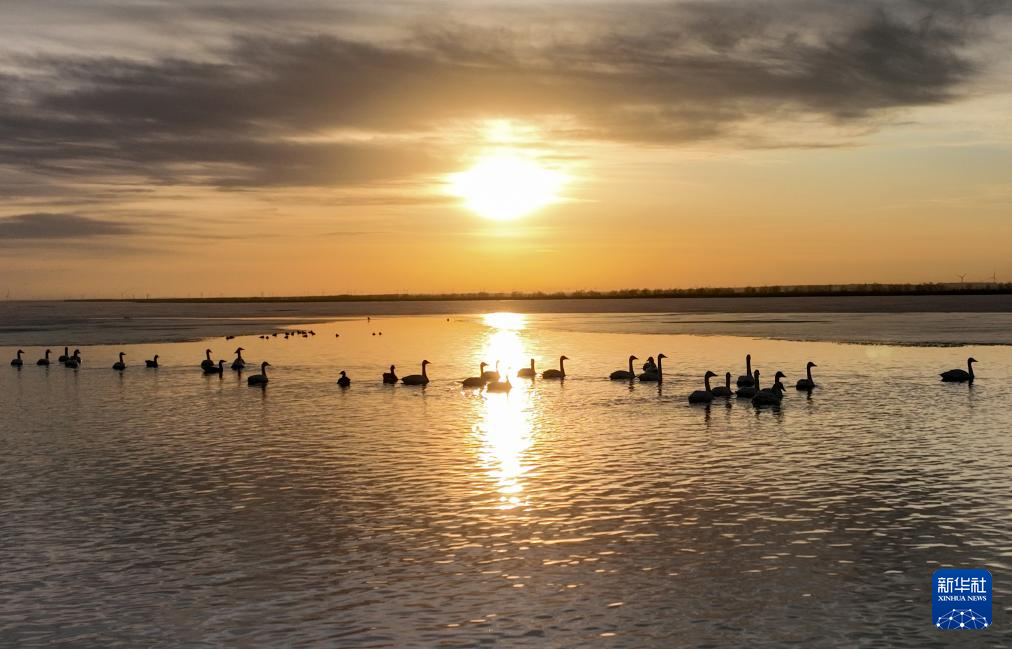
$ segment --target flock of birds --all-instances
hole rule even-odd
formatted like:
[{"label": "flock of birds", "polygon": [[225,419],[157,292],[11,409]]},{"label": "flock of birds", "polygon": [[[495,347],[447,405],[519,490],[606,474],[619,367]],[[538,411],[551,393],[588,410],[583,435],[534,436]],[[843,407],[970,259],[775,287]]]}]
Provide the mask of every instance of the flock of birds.
[{"label": "flock of birds", "polygon": [[[694,391],[688,395],[689,403],[710,403],[716,398],[730,398],[749,399],[755,406],[778,406],[784,397],[785,389],[782,381],[787,375],[777,370],[771,387],[761,388],[759,370],[752,370],[751,355],[746,355],[746,372],[736,379],[736,390],[731,390],[732,372],[725,372],[725,385],[711,386],[711,380],[719,375],[708,370],[703,377],[704,389]],[[500,373],[498,360],[494,370],[487,370],[488,364],[482,361],[477,375],[464,379],[461,384],[463,390],[483,390],[488,393],[509,393],[513,387],[508,373]],[[654,363],[652,356],[638,373],[634,368],[634,362],[639,358],[631,354],[628,359],[628,369],[616,370],[609,375],[609,380],[620,381],[658,383],[663,382],[663,360],[668,357],[661,352]],[[424,359],[421,364],[421,373],[398,377],[394,364],[382,376],[382,383],[421,386],[429,384],[427,368],[431,363]],[[942,382],[974,382],[973,364],[978,361],[972,357],[967,360],[967,370],[955,369],[940,373]],[[226,360],[212,361],[212,349],[207,349],[199,366],[205,375],[224,375]],[[82,362],[80,349],[75,349],[72,355],[66,346],[56,361],[71,369],[79,368]],[[810,392],[818,387],[812,376],[812,368],[818,367],[813,361],[806,364],[806,377],[798,380],[795,386],[797,390]],[[545,370],[540,374],[543,380],[562,380],[566,378],[565,361],[570,360],[564,355],[559,357],[559,367]],[[260,364],[260,374],[247,376],[248,386],[265,386],[268,382],[267,368],[271,365],[265,361]],[[516,372],[516,378],[532,380],[538,378],[533,357],[529,366]],[[245,348],[239,347],[235,351],[236,357],[231,364],[231,369],[240,372],[246,368],[246,362],[241,355]],[[112,369],[121,372],[126,370],[125,353],[120,352],[118,361],[112,365]],[[46,348],[43,357],[36,362],[37,366],[50,366],[52,351]],[[337,384],[343,388],[351,387],[351,380],[342,369]],[[19,349],[10,365],[19,368],[23,366],[23,350]],[[159,355],[145,361],[146,368],[158,368]],[[299,330],[292,335],[311,336],[315,332]],[[228,341],[235,336],[227,336]]]}]

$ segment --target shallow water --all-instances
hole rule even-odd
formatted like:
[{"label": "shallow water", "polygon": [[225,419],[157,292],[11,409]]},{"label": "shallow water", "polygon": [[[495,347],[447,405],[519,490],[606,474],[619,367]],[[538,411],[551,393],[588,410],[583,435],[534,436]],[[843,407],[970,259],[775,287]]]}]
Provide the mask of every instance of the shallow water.
[{"label": "shallow water", "polygon": [[[34,347],[22,371],[0,366],[0,647],[211,647],[466,647],[483,645],[555,647],[800,646],[1004,646],[1012,640],[1010,592],[1012,349],[1002,346],[953,348],[795,342],[737,337],[608,332],[610,316],[582,315],[579,323],[567,316],[409,317],[311,324],[315,338],[210,340],[218,359],[241,343],[251,364],[267,358],[272,382],[265,390],[247,388],[244,376],[204,377],[196,367],[207,343],[83,347],[83,369],[36,368]],[[994,578],[995,624],[971,637],[935,630],[930,617],[930,575],[939,567],[987,568]],[[685,402],[706,369],[741,375],[746,351],[766,377],[782,368],[792,386],[810,358],[819,364],[812,398],[791,389],[780,410],[758,410],[734,399],[699,408]],[[475,374],[480,360],[521,368],[532,355],[544,370],[563,352],[569,357],[566,382],[517,382],[510,396],[461,393],[457,380]],[[667,354],[663,386],[604,380],[631,353],[643,356]],[[384,386],[377,379],[389,362],[412,374],[423,356],[432,362],[428,387]],[[962,366],[969,354],[981,360],[974,386],[939,384],[937,371]],[[108,369],[121,349],[131,367],[121,374]],[[347,392],[333,384],[342,368],[354,379]],[[148,371],[141,361],[158,352],[163,367]]]}]

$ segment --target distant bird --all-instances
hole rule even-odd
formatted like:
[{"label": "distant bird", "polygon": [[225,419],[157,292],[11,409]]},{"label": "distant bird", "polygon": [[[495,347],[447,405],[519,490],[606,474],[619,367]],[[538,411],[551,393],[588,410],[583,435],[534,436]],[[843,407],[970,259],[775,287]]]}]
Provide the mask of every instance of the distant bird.
[{"label": "distant bird", "polygon": [[46,348],[44,358],[39,359],[36,364],[39,366],[50,366],[50,358],[51,350],[47,349]]},{"label": "distant bird", "polygon": [[689,403],[708,403],[712,401],[714,397],[710,384],[710,378],[717,376],[713,371],[707,371],[704,376],[704,380],[705,390],[697,390],[691,393],[688,398]]},{"label": "distant bird", "polygon": [[79,368],[82,362],[79,349],[75,349],[73,355],[69,356],[64,363],[65,368],[75,369]]},{"label": "distant bird", "polygon": [[610,374],[610,380],[631,380],[635,379],[636,375],[633,368],[633,361],[638,359],[635,355],[630,355],[628,361],[628,370],[619,370],[615,371]]},{"label": "distant bird", "polygon": [[731,397],[733,393],[731,389],[731,380],[732,376],[731,372],[726,372],[725,377],[726,385],[714,387],[711,391],[714,397]]},{"label": "distant bird", "polygon": [[63,363],[70,357],[68,347],[64,347],[64,354],[59,357],[58,358],[58,362]]},{"label": "distant bird", "polygon": [[564,365],[564,360],[569,360],[567,356],[564,355],[560,357],[558,370],[552,369],[545,370],[542,374],[542,379],[565,379],[566,375]]},{"label": "distant bird", "polygon": [[431,363],[427,360],[423,360],[421,366],[422,373],[418,375],[410,375],[406,376],[401,379],[402,383],[406,385],[425,385],[429,382],[429,378],[427,377],[426,366]]},{"label": "distant bird", "polygon": [[224,338],[227,340],[232,340],[236,337],[233,335],[228,335]]},{"label": "distant bird", "polygon": [[[268,383],[268,379],[266,371],[266,368],[271,365],[265,361],[261,363],[261,373],[259,374],[249,376],[246,383],[250,386],[264,386]],[[222,361],[223,366],[224,361]]]},{"label": "distant bird", "polygon": [[351,381],[349,377],[347,377],[346,372],[342,370],[340,373],[341,377],[337,381],[337,385],[343,388],[347,388],[351,385]]},{"label": "distant bird", "polygon": [[487,384],[486,388],[486,392],[491,393],[506,393],[511,392],[512,386],[507,372],[506,381],[494,381]]},{"label": "distant bird", "polygon": [[335,337],[340,337],[340,334],[339,333],[335,333]]},{"label": "distant bird", "polygon": [[211,349],[205,350],[206,358],[201,363],[200,367],[205,370],[210,368],[214,368],[215,364],[211,357]]},{"label": "distant bird", "polygon": [[159,355],[155,354],[153,358],[149,360],[145,360],[145,366],[148,368],[158,368],[159,366],[158,361]]},{"label": "distant bird", "polygon": [[657,371],[655,372],[650,371],[639,374],[637,378],[642,382],[657,382],[659,383],[663,381],[663,372],[662,363],[663,359],[667,358],[665,354],[662,353],[657,356]]},{"label": "distant bird", "polygon": [[241,353],[245,348],[239,347],[235,350],[236,358],[231,365],[231,369],[238,371],[241,371],[245,366],[245,362],[241,355]]},{"label": "distant bird", "polygon": [[746,354],[746,374],[738,377],[736,384],[739,387],[755,387],[753,374],[751,366],[751,358],[750,354]]},{"label": "distant bird", "polygon": [[973,382],[975,377],[972,365],[978,361],[972,357],[967,359],[967,371],[959,369],[948,370],[940,375],[943,382]]},{"label": "distant bird", "polygon": [[753,384],[740,387],[735,393],[737,398],[743,398],[752,399],[758,391],[757,387],[759,384],[759,379],[760,373],[758,369],[753,372]]},{"label": "distant bird", "polygon": [[774,385],[771,388],[758,390],[752,400],[753,406],[775,406],[780,404],[782,400],[784,392],[784,387],[780,380],[786,376],[778,370],[775,375]]},{"label": "distant bird", "polygon": [[530,362],[530,368],[521,368],[517,373],[517,378],[524,378],[533,379],[536,377],[535,364],[535,359],[531,357]]},{"label": "distant bird", "polygon": [[497,381],[501,378],[499,370],[500,362],[498,359],[495,364],[495,371],[482,371],[481,376],[485,382]]},{"label": "distant bird", "polygon": [[395,372],[395,365],[390,365],[390,371],[383,373],[383,384],[395,384],[398,382],[398,378]]},{"label": "distant bird", "polygon": [[799,379],[796,384],[796,390],[811,390],[817,387],[812,377],[812,368],[818,366],[813,362],[808,362],[806,368],[807,374],[807,378]]},{"label": "distant bird", "polygon": [[25,352],[19,348],[16,353],[16,359],[11,360],[10,364],[14,367],[23,367],[23,361],[21,357]]},{"label": "distant bird", "polygon": [[113,364],[112,369],[122,371],[126,369],[126,366],[123,359],[124,359],[125,353],[121,352],[119,354],[119,360]]},{"label": "distant bird", "polygon": [[487,382],[484,369],[488,364],[484,362],[481,362],[479,368],[479,374],[476,376],[469,377],[462,381],[462,388],[482,388]]}]

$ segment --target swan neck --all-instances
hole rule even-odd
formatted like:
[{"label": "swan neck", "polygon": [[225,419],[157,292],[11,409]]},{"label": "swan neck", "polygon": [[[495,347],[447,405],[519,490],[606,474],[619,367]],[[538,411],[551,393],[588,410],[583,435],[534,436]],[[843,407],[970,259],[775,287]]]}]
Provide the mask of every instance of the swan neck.
[{"label": "swan neck", "polygon": [[812,380],[812,370],[811,365],[807,366],[807,378],[810,383]]},{"label": "swan neck", "polygon": [[704,379],[705,389],[706,393],[711,391],[710,378],[708,374]]}]

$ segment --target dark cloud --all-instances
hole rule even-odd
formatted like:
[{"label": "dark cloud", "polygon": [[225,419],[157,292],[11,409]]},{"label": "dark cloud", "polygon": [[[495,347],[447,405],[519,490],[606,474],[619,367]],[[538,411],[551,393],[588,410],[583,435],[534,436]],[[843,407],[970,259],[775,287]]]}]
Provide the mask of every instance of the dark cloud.
[{"label": "dark cloud", "polygon": [[51,213],[39,212],[0,217],[0,240],[43,240],[80,239],[113,235],[121,235],[133,232],[133,228],[127,225],[68,213]]}]

